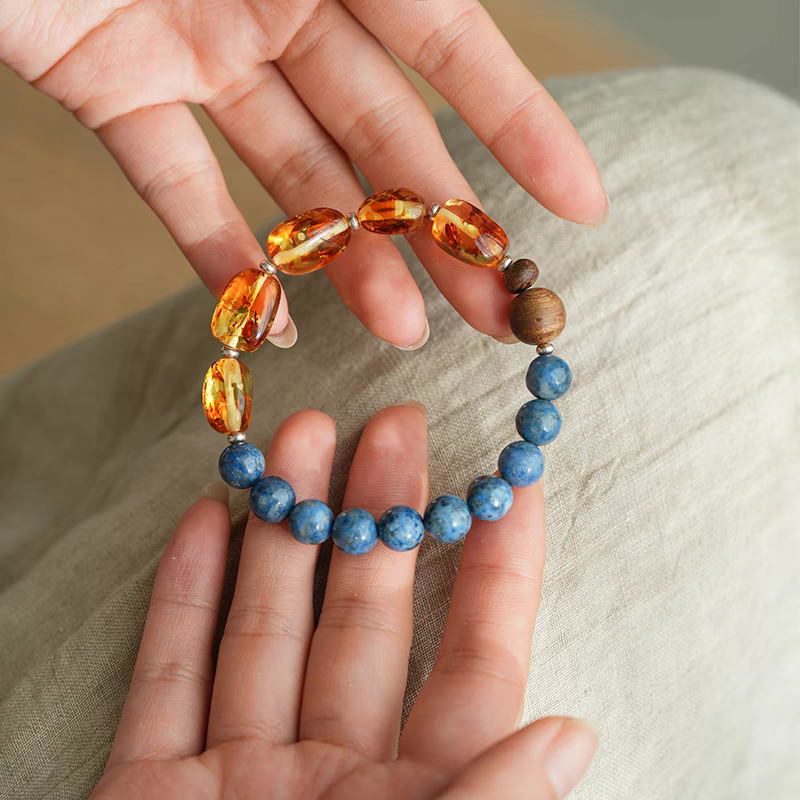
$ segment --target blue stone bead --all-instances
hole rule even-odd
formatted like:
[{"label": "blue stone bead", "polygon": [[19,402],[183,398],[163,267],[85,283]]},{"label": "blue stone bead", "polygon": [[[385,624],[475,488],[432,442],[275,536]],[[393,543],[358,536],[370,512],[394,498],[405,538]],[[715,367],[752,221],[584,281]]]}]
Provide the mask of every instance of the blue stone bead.
[{"label": "blue stone bead", "polygon": [[572,373],[567,363],[562,359],[554,355],[542,355],[533,360],[528,369],[526,377],[526,385],[530,392],[535,396],[542,399],[553,400],[563,396],[571,386],[572,380]]},{"label": "blue stone bead", "polygon": [[334,519],[334,515],[330,508],[322,501],[315,499],[305,499],[296,504],[289,514],[288,519],[288,528],[294,539],[301,543],[315,545],[326,541],[330,536]]},{"label": "blue stone bead", "polygon": [[342,512],[337,516],[333,524],[332,533],[334,544],[345,553],[356,555],[364,554],[372,550],[377,541],[377,527],[373,515],[362,509],[354,508]]},{"label": "blue stone bead", "polygon": [[265,469],[265,459],[263,453],[255,446],[246,442],[230,444],[221,454],[219,460],[219,471],[223,481],[233,488],[249,488],[261,478]]},{"label": "blue stone bead", "polygon": [[401,551],[407,551],[416,548],[423,540],[425,531],[422,519],[418,512],[410,507],[400,505],[389,508],[381,517],[378,523],[377,530],[378,536],[384,544],[392,550]]},{"label": "blue stone bead", "polygon": [[513,504],[513,492],[510,484],[505,480],[496,476],[483,476],[477,478],[470,484],[467,495],[467,504],[473,516],[479,519],[487,521],[496,521],[505,516]]},{"label": "blue stone bead", "polygon": [[548,400],[536,399],[523,405],[519,410],[516,417],[516,428],[522,438],[536,445],[543,445],[552,442],[558,434],[561,428],[561,417],[555,405]]},{"label": "blue stone bead", "polygon": [[249,503],[252,512],[260,519],[266,522],[276,524],[285,520],[295,504],[295,495],[294,491],[288,482],[278,476],[266,476],[253,485],[250,492]]},{"label": "blue stone bead", "polygon": [[424,527],[431,537],[441,542],[448,543],[459,541],[465,537],[471,527],[472,519],[469,508],[464,500],[452,495],[443,495],[432,501],[428,506],[424,515]]},{"label": "blue stone bead", "polygon": [[544,461],[542,453],[536,445],[526,441],[517,441],[506,446],[501,453],[498,460],[498,467],[501,475],[512,487],[524,487],[534,484],[541,478],[544,468]]}]

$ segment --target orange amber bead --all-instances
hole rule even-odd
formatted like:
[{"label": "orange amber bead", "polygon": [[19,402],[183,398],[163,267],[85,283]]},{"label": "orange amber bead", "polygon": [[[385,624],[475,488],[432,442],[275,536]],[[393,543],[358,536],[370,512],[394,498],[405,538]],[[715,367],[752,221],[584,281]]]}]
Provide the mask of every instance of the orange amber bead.
[{"label": "orange amber bead", "polygon": [[348,219],[338,211],[324,207],[310,210],[289,219],[279,224],[270,232],[267,242],[267,252],[274,265],[281,271],[288,274],[307,274],[325,265],[341,253],[349,242],[351,231]]},{"label": "orange amber bead", "polygon": [[357,212],[358,221],[366,231],[381,234],[404,234],[419,228],[425,224],[427,216],[427,207],[421,197],[413,191],[403,188],[396,188],[376,193],[366,199]]},{"label": "orange amber bead", "polygon": [[213,363],[207,371],[203,385],[203,406],[209,423],[216,431],[229,434],[244,431],[249,427],[252,398],[252,378],[249,369],[234,358],[222,358]]},{"label": "orange amber bead", "polygon": [[463,200],[451,199],[444,204],[433,219],[432,232],[436,243],[446,252],[463,262],[483,267],[496,267],[505,256],[509,242],[506,234],[502,228],[477,207]]},{"label": "orange amber bead", "polygon": [[227,346],[246,351],[254,351],[259,347],[269,333],[276,317],[281,295],[281,287],[279,281],[273,276],[259,269],[251,268],[237,273],[228,284],[222,294],[212,317],[211,328],[213,335]]}]

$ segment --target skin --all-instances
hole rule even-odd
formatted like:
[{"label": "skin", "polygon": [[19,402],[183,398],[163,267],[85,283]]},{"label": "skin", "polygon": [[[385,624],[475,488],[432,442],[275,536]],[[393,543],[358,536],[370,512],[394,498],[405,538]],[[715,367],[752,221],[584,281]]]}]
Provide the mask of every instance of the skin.
[{"label": "skin", "polygon": [[[250,516],[245,533],[235,593],[214,669],[211,659],[231,527],[226,501],[202,498],[182,517],[162,559],[127,700],[107,767],[92,800],[148,798],[341,800],[364,797],[412,800],[427,798],[522,798],[546,800],[564,796],[582,775],[595,747],[594,733],[576,720],[548,718],[514,733],[521,711],[545,553],[545,530],[541,485],[515,490],[515,505],[500,523],[476,522],[465,542],[446,627],[435,667],[416,701],[397,748],[413,625],[412,596],[417,551],[395,552],[379,544],[370,554],[356,557],[333,551],[321,618],[314,629],[312,598],[313,578],[319,547],[296,543],[284,524],[270,525]],[[343,507],[359,506],[377,515],[391,505],[406,504],[422,511],[428,499],[427,420],[418,407],[397,406],[379,413],[368,423],[353,460]],[[334,421],[318,411],[304,411],[291,416],[277,431],[267,455],[267,472],[289,479],[300,498],[326,497],[336,441]],[[573,744],[558,776],[548,773],[549,747],[561,736]]]},{"label": "skin", "polygon": [[[386,49],[424,76],[451,104],[522,187],[555,214],[582,224],[598,224],[608,213],[608,201],[590,154],[561,109],[521,63],[477,0],[92,0],[5,0],[0,6],[0,59],[38,89],[56,99],[102,139],[142,197],[159,216],[206,286],[217,296],[234,273],[262,261],[262,249],[230,197],[216,159],[186,103],[201,104],[250,169],[289,216],[321,204],[351,212],[365,197],[353,169],[354,163],[376,189],[408,185],[432,203],[454,197],[479,202],[447,152],[430,111]],[[327,270],[343,301],[373,334],[406,349],[421,346],[428,334],[423,299],[397,250],[387,238],[359,236]],[[425,231],[409,238],[441,292],[472,327],[497,338],[510,335],[506,312],[510,301],[497,272],[462,266],[439,250]],[[273,342],[289,347],[297,337],[284,300],[273,329]]]}]

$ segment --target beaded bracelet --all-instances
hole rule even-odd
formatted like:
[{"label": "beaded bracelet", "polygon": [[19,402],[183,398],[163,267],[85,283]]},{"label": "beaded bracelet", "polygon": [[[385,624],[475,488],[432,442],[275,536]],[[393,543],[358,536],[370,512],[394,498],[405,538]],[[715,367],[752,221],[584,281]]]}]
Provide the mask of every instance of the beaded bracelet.
[{"label": "beaded bracelet", "polygon": [[[418,194],[402,188],[373,193],[356,212],[346,215],[326,207],[309,210],[277,225],[267,237],[267,258],[256,268],[245,269],[234,276],[226,287],[212,316],[212,334],[223,343],[223,356],[208,369],[203,386],[203,404],[208,421],[215,430],[227,434],[230,444],[221,454],[218,467],[222,478],[232,488],[250,488],[249,505],[255,515],[269,524],[287,520],[290,533],[300,543],[320,544],[332,536],[335,545],[348,554],[369,553],[379,539],[392,550],[409,551],[420,544],[426,532],[439,542],[456,542],[466,537],[474,518],[490,521],[502,519],[513,504],[513,487],[529,486],[539,480],[545,467],[539,446],[552,442],[559,433],[562,418],[552,401],[567,393],[573,379],[567,362],[554,355],[552,342],[563,330],[566,319],[563,303],[556,294],[546,288],[532,288],[540,271],[530,259],[513,260],[507,255],[508,237],[502,229],[482,211],[466,201],[455,199],[428,207]],[[527,370],[526,385],[535,398],[522,406],[516,416],[516,428],[522,439],[505,446],[498,459],[499,475],[478,476],[468,487],[466,501],[454,495],[443,495],[430,502],[422,518],[416,510],[402,505],[389,508],[377,523],[369,512],[354,507],[335,516],[326,503],[315,498],[297,502],[290,483],[277,476],[263,476],[266,458],[258,448],[246,442],[252,402],[252,379],[249,369],[239,361],[240,351],[254,352],[266,338],[275,319],[282,292],[276,271],[294,275],[311,273],[342,253],[354,232],[361,228],[377,234],[405,234],[422,228],[430,221],[435,243],[447,253],[465,263],[501,271],[506,289],[515,296],[508,311],[511,330],[520,341],[537,346],[537,356]]]}]

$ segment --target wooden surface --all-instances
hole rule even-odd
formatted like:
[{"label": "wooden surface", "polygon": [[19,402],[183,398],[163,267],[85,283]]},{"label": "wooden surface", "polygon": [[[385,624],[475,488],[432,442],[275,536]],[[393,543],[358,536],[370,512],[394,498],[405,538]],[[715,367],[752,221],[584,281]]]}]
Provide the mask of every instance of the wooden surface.
[{"label": "wooden surface", "polygon": [[530,345],[541,345],[553,342],[562,332],[566,323],[566,312],[562,301],[558,295],[548,288],[534,287],[517,295],[510,305],[508,317],[512,332],[520,341]]},{"label": "wooden surface", "polygon": [[532,287],[538,278],[539,274],[539,268],[533,260],[525,258],[521,258],[511,263],[503,274],[503,279],[504,285],[507,291],[513,294],[518,294]]},{"label": "wooden surface", "polygon": [[[8,70],[0,66],[0,241],[0,307],[5,335],[0,355],[0,374],[65,345],[83,335],[150,304],[194,282],[195,276],[159,222],[133,191],[99,141],[53,101],[35,92]],[[656,53],[601,21],[553,0],[490,0],[484,3],[525,62],[539,77],[628,67],[658,60]],[[196,112],[219,159],[233,197],[253,229],[260,233],[280,211],[200,111]],[[443,100],[414,75],[413,80],[433,108],[441,107]]]}]

